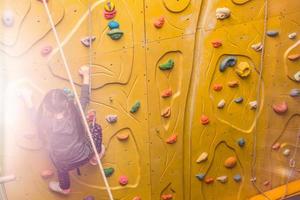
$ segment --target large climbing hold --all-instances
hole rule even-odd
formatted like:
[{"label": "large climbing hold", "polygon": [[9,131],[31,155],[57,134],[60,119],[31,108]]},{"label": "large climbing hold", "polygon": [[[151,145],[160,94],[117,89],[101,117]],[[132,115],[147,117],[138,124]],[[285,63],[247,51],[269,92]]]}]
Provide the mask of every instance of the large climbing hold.
[{"label": "large climbing hold", "polygon": [[161,195],[161,198],[164,200],[172,200],[173,199],[173,195],[171,194],[165,194]]},{"label": "large climbing hold", "polygon": [[15,15],[13,11],[9,10],[5,10],[2,15],[2,24],[3,22],[4,26],[9,27],[13,26],[15,19]]},{"label": "large climbing hold", "polygon": [[168,107],[166,109],[162,111],[161,116],[164,118],[169,118],[171,115],[171,109],[172,108]]},{"label": "large climbing hold", "polygon": [[275,37],[280,33],[276,30],[271,30],[267,31],[266,35],[267,33],[267,36],[271,37]]},{"label": "large climbing hold", "polygon": [[248,62],[240,62],[236,68],[235,71],[241,78],[245,78],[249,76],[251,72],[251,70]]},{"label": "large climbing hold", "polygon": [[288,56],[288,59],[291,61],[296,61],[300,58],[300,54],[292,54]]},{"label": "large climbing hold", "polygon": [[105,168],[104,171],[105,176],[108,177],[112,176],[112,175],[114,172],[114,168],[110,167],[111,168]]},{"label": "large climbing hold", "polygon": [[203,152],[203,154],[202,152],[198,158],[197,158],[196,162],[199,163],[206,161],[208,157],[208,153],[207,152]]},{"label": "large climbing hold", "polygon": [[273,110],[278,114],[283,114],[287,112],[288,108],[288,106],[286,102],[285,101],[275,104],[272,105]]},{"label": "large climbing hold", "polygon": [[85,37],[81,39],[81,43],[86,47],[90,47],[93,41],[95,41],[96,37],[94,36],[89,36]]},{"label": "large climbing hold", "polygon": [[223,72],[229,67],[233,67],[236,63],[237,62],[237,58],[234,56],[229,56],[225,58],[221,61],[219,68],[220,71]]},{"label": "large climbing hold", "polygon": [[158,29],[162,28],[165,22],[165,18],[163,16],[159,17],[156,21],[155,19],[154,26]]},{"label": "large climbing hold", "polygon": [[109,1],[105,4],[104,9],[104,17],[109,20],[109,19],[113,19],[115,16],[117,12],[116,12],[114,3],[110,1]]},{"label": "large climbing hold", "polygon": [[123,186],[127,185],[128,183],[128,177],[123,175],[124,176],[120,176],[119,179],[119,184]]},{"label": "large climbing hold", "polygon": [[162,99],[163,98],[167,98],[171,96],[172,96],[172,89],[168,89],[164,90],[161,94]]},{"label": "large climbing hold", "polygon": [[132,113],[136,113],[139,109],[141,105],[140,101],[136,101],[134,105],[132,107],[130,111]]},{"label": "large climbing hold", "polygon": [[230,156],[232,157],[229,157],[225,160],[224,165],[226,168],[232,168],[236,166],[237,162],[237,158],[234,156]]},{"label": "large climbing hold", "polygon": [[118,116],[116,115],[110,114],[112,115],[107,115],[105,119],[106,119],[107,122],[112,124],[113,123],[117,122]]},{"label": "large climbing hold", "polygon": [[166,143],[169,144],[173,144],[177,142],[177,135],[176,134],[172,134],[168,139],[167,137]]},{"label": "large climbing hold", "polygon": [[159,68],[162,70],[169,70],[173,68],[174,66],[174,60],[170,59],[165,63],[160,65],[159,64]]},{"label": "large climbing hold", "polygon": [[290,96],[293,97],[299,97],[300,95],[300,89],[292,89],[290,92]]},{"label": "large climbing hold", "polygon": [[227,18],[230,17],[231,12],[229,8],[224,7],[222,8],[217,8],[216,11],[216,17],[218,20],[222,20]]}]

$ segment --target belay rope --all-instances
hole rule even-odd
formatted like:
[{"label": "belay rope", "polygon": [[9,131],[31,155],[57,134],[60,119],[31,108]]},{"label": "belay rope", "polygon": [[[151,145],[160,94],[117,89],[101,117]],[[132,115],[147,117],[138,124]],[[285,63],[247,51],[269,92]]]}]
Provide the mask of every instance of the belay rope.
[{"label": "belay rope", "polygon": [[[92,145],[93,151],[94,151],[99,169],[105,184],[106,189],[110,200],[113,200],[113,198],[111,190],[105,175],[102,164],[95,145],[93,141],[92,135],[90,131],[88,123],[86,119],[85,114],[82,107],[80,103],[79,97],[75,87],[74,83],[70,70],[69,66],[66,59],[62,45],[60,40],[51,14],[47,3],[47,0],[42,0],[46,13],[48,17],[51,28],[56,40],[62,59],[63,63],[69,79],[72,89],[74,93],[75,100],[78,105],[80,113],[84,123],[85,128],[88,134],[89,139]],[[91,12],[90,3],[89,6],[89,19],[90,17],[89,23],[91,23]],[[91,52],[89,52],[89,64],[91,67]],[[91,38],[90,39],[90,51],[92,50],[91,45],[92,45]]]}]

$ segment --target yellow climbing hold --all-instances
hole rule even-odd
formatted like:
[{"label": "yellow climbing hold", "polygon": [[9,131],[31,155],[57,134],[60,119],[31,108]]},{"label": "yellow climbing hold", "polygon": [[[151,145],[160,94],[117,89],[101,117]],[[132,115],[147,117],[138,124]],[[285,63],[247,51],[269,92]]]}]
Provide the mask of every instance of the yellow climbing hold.
[{"label": "yellow climbing hold", "polygon": [[235,71],[240,77],[245,78],[249,76],[251,72],[251,70],[248,62],[240,62],[236,68]]}]

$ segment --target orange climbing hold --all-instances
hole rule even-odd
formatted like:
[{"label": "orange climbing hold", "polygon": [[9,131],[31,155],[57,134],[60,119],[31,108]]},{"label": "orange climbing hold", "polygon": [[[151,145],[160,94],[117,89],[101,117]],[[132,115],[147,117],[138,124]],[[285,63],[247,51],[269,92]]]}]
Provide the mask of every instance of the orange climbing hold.
[{"label": "orange climbing hold", "polygon": [[207,184],[211,184],[215,181],[214,180],[212,177],[209,177],[205,178],[204,182]]},{"label": "orange climbing hold", "polygon": [[278,114],[283,114],[287,112],[288,108],[288,106],[286,102],[285,101],[277,104],[275,104],[274,103],[272,107],[274,111]]},{"label": "orange climbing hold", "polygon": [[277,142],[278,143],[275,143],[272,147],[273,150],[279,150],[281,146],[281,144]]},{"label": "orange climbing hold", "polygon": [[167,89],[165,90],[161,93],[161,97],[164,98],[166,98],[172,96],[172,90],[171,89]]},{"label": "orange climbing hold", "polygon": [[209,120],[208,116],[204,115],[202,115],[200,120],[203,125],[205,125],[209,124],[210,121]]},{"label": "orange climbing hold", "polygon": [[232,88],[238,87],[239,85],[239,81],[235,80],[236,81],[232,81],[228,82],[228,86]]},{"label": "orange climbing hold", "polygon": [[52,177],[54,174],[53,170],[49,169],[45,169],[47,170],[43,170],[41,173],[41,177],[44,179],[47,179]]},{"label": "orange climbing hold", "polygon": [[137,196],[132,199],[133,200],[142,200],[142,198],[138,196]]},{"label": "orange climbing hold", "polygon": [[288,58],[289,60],[294,61],[298,60],[300,58],[300,54],[291,54],[293,55],[289,55]]},{"label": "orange climbing hold", "polygon": [[216,91],[221,91],[223,88],[224,87],[220,84],[214,84],[213,86],[213,90]]},{"label": "orange climbing hold", "polygon": [[171,194],[165,194],[160,197],[164,200],[169,200],[173,199],[173,195]]},{"label": "orange climbing hold", "polygon": [[213,41],[211,42],[213,47],[216,48],[218,48],[222,46],[222,41],[218,40]]},{"label": "orange climbing hold", "polygon": [[175,134],[171,135],[166,141],[166,143],[171,144],[173,144],[177,142],[177,135]]},{"label": "orange climbing hold", "polygon": [[154,26],[158,29],[162,28],[162,26],[163,26],[165,22],[165,18],[162,16],[154,22]]},{"label": "orange climbing hold", "polygon": [[126,141],[129,137],[129,133],[127,132],[123,132],[125,133],[118,133],[117,136],[118,140],[122,141]]},{"label": "orange climbing hold", "polygon": [[224,165],[226,168],[232,168],[236,166],[237,162],[237,158],[234,156],[230,156],[232,157],[229,157],[225,160]]}]

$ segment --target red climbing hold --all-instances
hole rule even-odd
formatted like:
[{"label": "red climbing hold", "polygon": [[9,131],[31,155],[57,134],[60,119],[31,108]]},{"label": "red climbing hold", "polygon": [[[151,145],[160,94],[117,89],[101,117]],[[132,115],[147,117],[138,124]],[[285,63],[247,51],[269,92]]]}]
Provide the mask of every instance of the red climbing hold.
[{"label": "red climbing hold", "polygon": [[173,195],[171,194],[165,194],[160,197],[164,200],[169,200],[173,199]]},{"label": "red climbing hold", "polygon": [[214,180],[212,177],[209,177],[205,178],[204,182],[207,184],[211,184],[215,181]]},{"label": "red climbing hold", "polygon": [[124,186],[128,184],[128,177],[126,176],[121,176],[120,175],[119,180],[120,185]]},{"label": "red climbing hold", "polygon": [[272,147],[273,150],[279,150],[281,146],[281,144],[277,142],[278,143],[275,143]]},{"label": "red climbing hold", "polygon": [[47,179],[52,177],[54,174],[53,170],[49,169],[45,169],[47,170],[43,170],[41,173],[41,177],[44,179]]},{"label": "red climbing hold", "polygon": [[154,26],[158,29],[162,28],[163,24],[164,26],[165,20],[163,16],[162,16],[154,22]]},{"label": "red climbing hold", "polygon": [[172,90],[171,89],[167,89],[165,90],[161,93],[161,97],[164,98],[166,98],[172,96]]},{"label": "red climbing hold", "polygon": [[52,52],[52,47],[50,46],[46,46],[42,48],[41,51],[41,55],[45,57],[46,56],[50,53]]},{"label": "red climbing hold", "polygon": [[283,114],[287,112],[288,108],[288,106],[286,102],[280,102],[282,103],[275,104],[274,103],[272,107],[274,111],[278,114]]},{"label": "red climbing hold", "polygon": [[167,142],[165,143],[172,144],[176,143],[177,139],[177,135],[175,134],[171,135],[166,141]]},{"label": "red climbing hold", "polygon": [[224,87],[220,84],[214,84],[213,87],[214,90],[217,91],[221,91],[223,88]]},{"label": "red climbing hold", "polygon": [[209,120],[208,116],[204,115],[202,115],[200,120],[203,125],[205,125],[209,124]]},{"label": "red climbing hold", "polygon": [[212,45],[214,48],[218,48],[222,46],[222,41],[218,40],[214,40],[216,41],[212,41]]}]

